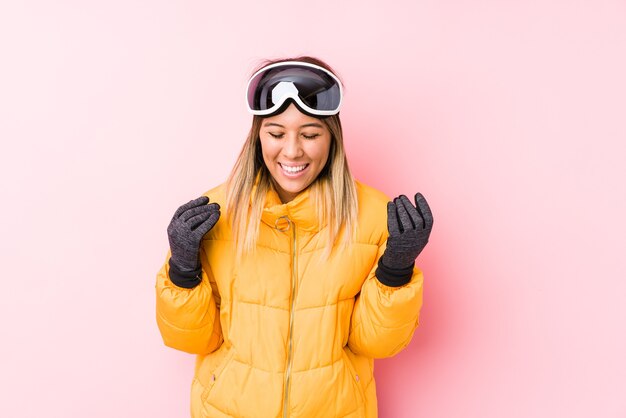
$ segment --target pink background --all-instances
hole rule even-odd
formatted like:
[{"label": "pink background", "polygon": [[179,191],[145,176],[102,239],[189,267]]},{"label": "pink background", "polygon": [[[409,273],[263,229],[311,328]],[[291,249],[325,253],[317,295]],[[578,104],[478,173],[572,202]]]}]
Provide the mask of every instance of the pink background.
[{"label": "pink background", "polygon": [[261,58],[310,53],[328,61],[345,80],[346,94],[342,116],[350,162],[356,177],[392,195],[424,193],[436,219],[430,243],[418,261],[425,273],[425,300],[420,327],[408,348],[394,358],[376,361],[380,417],[626,417],[626,276],[624,272],[626,193],[626,3],[622,1],[339,1],[226,3],[191,1],[21,1],[0,4],[0,138],[2,142],[0,240],[2,263],[0,374],[0,417],[187,417],[194,357],[163,346],[154,319],[154,281],[167,250],[166,227],[176,207],[226,179],[251,123],[243,102],[246,78]]}]

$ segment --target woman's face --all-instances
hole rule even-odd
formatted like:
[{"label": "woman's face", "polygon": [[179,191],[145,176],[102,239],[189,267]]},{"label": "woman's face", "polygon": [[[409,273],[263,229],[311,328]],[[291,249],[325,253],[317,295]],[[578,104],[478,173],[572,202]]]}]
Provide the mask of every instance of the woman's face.
[{"label": "woman's face", "polygon": [[292,103],[285,111],[280,114],[263,119],[259,133],[264,161],[275,182],[277,192],[283,203],[291,201],[302,191],[313,183],[326,164],[330,150],[331,138],[330,132],[323,122],[316,118],[305,115]]}]

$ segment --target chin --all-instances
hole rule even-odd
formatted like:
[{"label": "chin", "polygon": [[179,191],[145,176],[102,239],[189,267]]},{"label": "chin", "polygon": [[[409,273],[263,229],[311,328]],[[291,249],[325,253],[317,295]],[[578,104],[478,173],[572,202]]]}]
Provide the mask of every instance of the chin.
[{"label": "chin", "polygon": [[305,190],[306,188],[306,186],[298,188],[288,188],[282,187],[284,191],[285,191],[292,194],[298,194]]}]

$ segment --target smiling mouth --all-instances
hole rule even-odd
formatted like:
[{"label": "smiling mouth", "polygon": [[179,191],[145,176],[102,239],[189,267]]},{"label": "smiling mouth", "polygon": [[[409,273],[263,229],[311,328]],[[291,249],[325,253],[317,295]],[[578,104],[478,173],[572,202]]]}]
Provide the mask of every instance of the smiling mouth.
[{"label": "smiling mouth", "polygon": [[280,163],[278,163],[285,172],[289,174],[296,174],[302,171],[308,167],[309,165],[308,163],[297,166],[286,166]]}]

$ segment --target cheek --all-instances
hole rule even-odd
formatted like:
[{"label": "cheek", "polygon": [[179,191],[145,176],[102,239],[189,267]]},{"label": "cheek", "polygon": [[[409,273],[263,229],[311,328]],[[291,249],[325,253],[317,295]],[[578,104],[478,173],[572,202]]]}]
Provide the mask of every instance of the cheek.
[{"label": "cheek", "polygon": [[327,143],[321,144],[315,148],[316,149],[311,151],[313,152],[315,156],[314,158],[320,162],[322,166],[325,164],[329,156],[330,146],[330,142],[325,142]]},{"label": "cheek", "polygon": [[261,140],[260,143],[261,141],[262,154],[264,161],[269,162],[267,161],[272,161],[276,154],[276,149],[275,149],[271,146],[271,142]]}]

